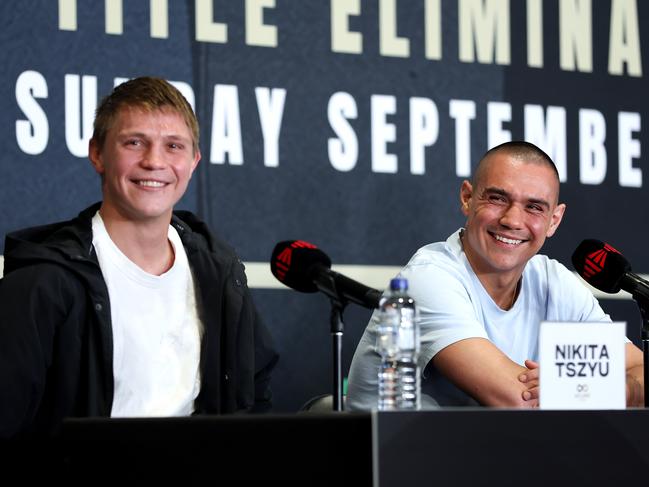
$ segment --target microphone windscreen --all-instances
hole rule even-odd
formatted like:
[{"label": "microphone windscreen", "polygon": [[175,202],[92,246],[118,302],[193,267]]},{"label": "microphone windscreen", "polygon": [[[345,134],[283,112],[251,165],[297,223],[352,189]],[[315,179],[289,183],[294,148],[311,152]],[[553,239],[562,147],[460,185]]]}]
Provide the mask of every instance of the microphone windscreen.
[{"label": "microphone windscreen", "polygon": [[631,272],[631,267],[626,258],[610,245],[595,239],[585,239],[577,248],[572,256],[572,262],[575,269],[584,280],[594,287],[606,293],[616,293],[620,291],[622,280],[627,272]]},{"label": "microphone windscreen", "polygon": [[315,270],[317,266],[331,267],[331,260],[324,252],[311,243],[299,240],[280,241],[275,247],[271,256],[271,272],[278,280],[287,286],[298,291],[309,293],[317,292],[318,289],[313,279]]}]

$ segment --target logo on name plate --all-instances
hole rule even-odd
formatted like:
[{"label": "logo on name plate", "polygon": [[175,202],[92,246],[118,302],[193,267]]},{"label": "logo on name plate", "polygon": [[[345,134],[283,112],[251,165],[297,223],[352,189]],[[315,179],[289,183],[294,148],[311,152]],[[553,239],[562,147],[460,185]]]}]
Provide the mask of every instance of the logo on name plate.
[{"label": "logo on name plate", "polygon": [[584,400],[588,399],[590,397],[589,388],[588,384],[577,384],[576,386],[575,399]]}]

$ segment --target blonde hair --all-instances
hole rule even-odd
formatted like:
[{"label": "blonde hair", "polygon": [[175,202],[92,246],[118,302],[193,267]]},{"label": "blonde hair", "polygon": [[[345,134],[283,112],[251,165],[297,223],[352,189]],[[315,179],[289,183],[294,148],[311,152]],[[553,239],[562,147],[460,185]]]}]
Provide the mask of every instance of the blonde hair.
[{"label": "blonde hair", "polygon": [[199,128],[197,119],[190,105],[178,89],[164,79],[153,77],[139,77],[120,84],[108,95],[102,100],[96,111],[94,126],[93,139],[97,146],[101,150],[105,141],[107,133],[114,122],[120,110],[125,107],[133,107],[148,111],[170,109],[181,115],[191,132],[194,152],[198,151],[199,141]]}]

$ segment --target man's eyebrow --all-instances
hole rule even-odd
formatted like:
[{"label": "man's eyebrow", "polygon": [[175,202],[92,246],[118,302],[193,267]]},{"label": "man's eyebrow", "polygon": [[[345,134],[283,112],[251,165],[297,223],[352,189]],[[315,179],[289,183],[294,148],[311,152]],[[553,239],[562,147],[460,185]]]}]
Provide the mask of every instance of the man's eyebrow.
[{"label": "man's eyebrow", "polygon": [[118,138],[119,137],[137,137],[142,138],[146,137],[146,133],[135,130],[124,130],[117,133]]},{"label": "man's eyebrow", "polygon": [[510,194],[505,190],[501,188],[497,187],[486,187],[488,188],[484,188],[483,193],[496,194],[508,197],[510,197]]},{"label": "man's eyebrow", "polygon": [[[118,137],[125,138],[134,137],[146,139],[151,136],[145,132],[137,130],[125,130],[117,134]],[[164,134],[163,138],[167,140],[173,140],[177,141],[190,142],[192,137],[188,137],[179,133],[170,133],[168,134]]]},{"label": "man's eyebrow", "polygon": [[167,139],[174,140],[178,140],[187,142],[192,140],[191,137],[188,137],[181,134],[169,134],[164,136]]}]

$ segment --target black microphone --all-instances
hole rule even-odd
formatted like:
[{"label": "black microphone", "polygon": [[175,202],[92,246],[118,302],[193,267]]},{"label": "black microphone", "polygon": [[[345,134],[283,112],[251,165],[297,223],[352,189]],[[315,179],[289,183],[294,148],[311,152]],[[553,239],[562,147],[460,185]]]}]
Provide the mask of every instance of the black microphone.
[{"label": "black microphone", "polygon": [[324,252],[311,243],[300,240],[280,241],[275,247],[271,256],[271,272],[278,280],[287,286],[300,292],[311,293],[319,291],[323,292],[332,298],[348,301],[369,308],[377,308],[382,292],[364,285],[330,269],[331,265],[331,260]]},{"label": "black microphone", "polygon": [[624,256],[609,244],[593,239],[585,239],[577,248],[572,256],[572,262],[576,270],[583,279],[594,287],[604,292],[613,294],[618,292],[622,289],[630,293],[634,299],[642,301],[644,305],[649,305],[649,283],[631,271],[631,266]]}]

